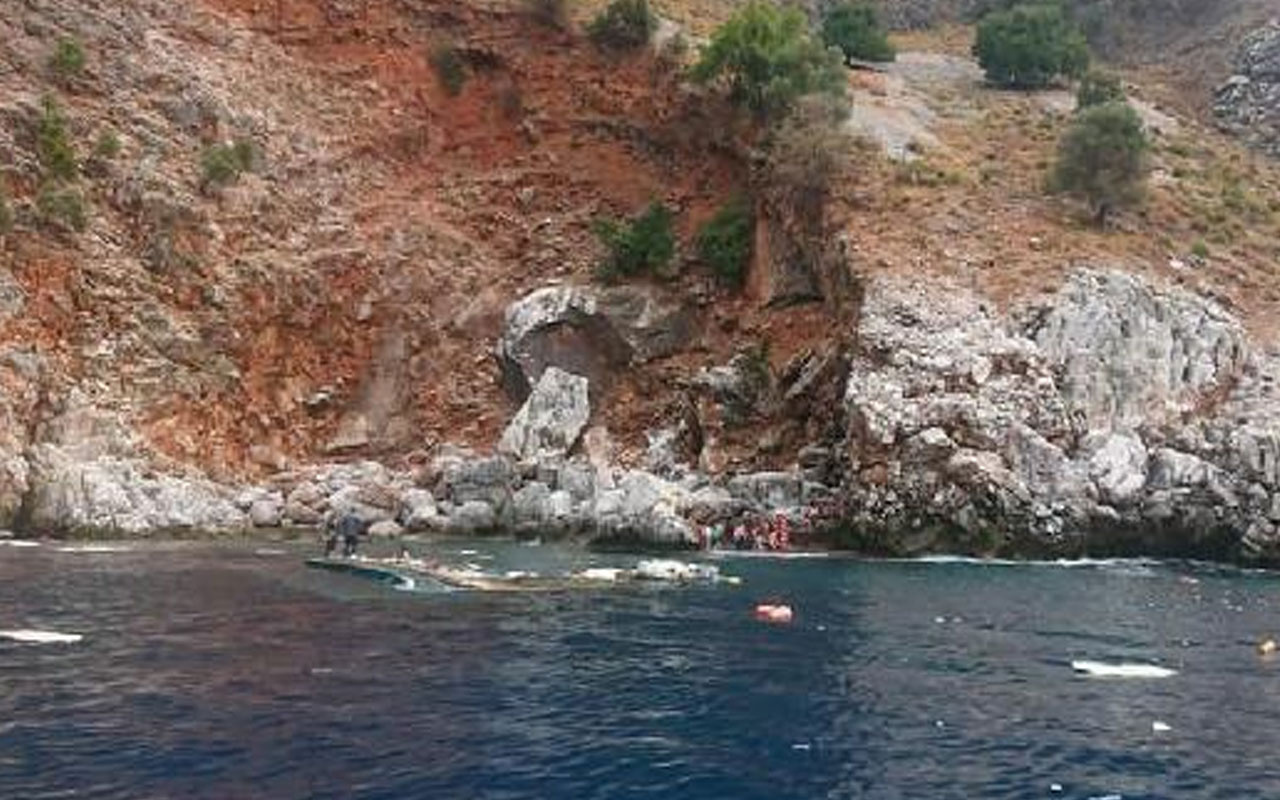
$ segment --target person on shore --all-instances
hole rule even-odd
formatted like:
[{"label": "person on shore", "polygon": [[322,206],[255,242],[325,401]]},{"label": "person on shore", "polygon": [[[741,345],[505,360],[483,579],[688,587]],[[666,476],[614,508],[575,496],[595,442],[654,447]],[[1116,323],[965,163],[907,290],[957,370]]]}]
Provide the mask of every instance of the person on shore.
[{"label": "person on shore", "polygon": [[329,528],[329,533],[325,545],[325,558],[331,557],[340,542],[342,546],[341,557],[348,558],[355,557],[359,543],[359,538],[364,531],[365,526],[362,520],[355,514],[349,511],[331,518]]}]

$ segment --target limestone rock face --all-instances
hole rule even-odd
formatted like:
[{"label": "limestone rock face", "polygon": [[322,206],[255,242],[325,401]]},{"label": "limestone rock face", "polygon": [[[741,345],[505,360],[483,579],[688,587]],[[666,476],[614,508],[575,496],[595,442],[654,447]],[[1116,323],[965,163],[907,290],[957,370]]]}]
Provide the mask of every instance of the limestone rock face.
[{"label": "limestone rock face", "polygon": [[27,505],[27,525],[37,532],[65,531],[140,534],[179,530],[227,531],[244,529],[250,523],[246,514],[235,504],[233,491],[203,478],[157,474],[134,454],[134,444],[120,420],[113,415],[86,407],[69,411],[51,423],[45,439],[33,447],[30,459],[30,494]]},{"label": "limestone rock face", "polygon": [[883,280],[869,284],[846,394],[848,478],[843,489],[845,518],[877,544],[982,552],[1036,553],[1139,552],[1280,561],[1280,533],[1271,519],[1280,491],[1280,354],[1253,352],[1240,323],[1213,303],[1183,291],[1158,287],[1129,274],[1081,269],[1048,303],[1001,317],[961,289]]},{"label": "limestone rock face", "polygon": [[1082,271],[1074,274],[1049,307],[1029,324],[1027,332],[1050,362],[1060,367],[1063,377],[1060,388],[1070,413],[1090,430],[1158,425],[1195,407],[1206,396],[1229,386],[1242,371],[1247,354],[1243,327],[1214,304],[1180,291],[1159,291],[1133,275],[1114,272]]},{"label": "limestone rock face", "polygon": [[553,366],[587,378],[593,386],[603,388],[620,368],[671,354],[685,346],[694,335],[693,317],[685,308],[654,288],[638,286],[599,287],[565,285],[541,288],[510,305],[506,310],[504,328],[496,350],[506,390],[515,400],[524,401],[547,367]]},{"label": "limestone rock face", "polygon": [[1272,155],[1280,155],[1280,18],[1250,33],[1240,44],[1235,61],[1235,73],[1219,87],[1214,98],[1214,111],[1221,126],[1238,134],[1253,146]]},{"label": "limestone rock face", "polygon": [[575,446],[587,425],[590,415],[588,379],[565,372],[557,367],[548,367],[542,374],[532,392],[505,431],[498,445],[498,451],[518,460],[562,458]]}]

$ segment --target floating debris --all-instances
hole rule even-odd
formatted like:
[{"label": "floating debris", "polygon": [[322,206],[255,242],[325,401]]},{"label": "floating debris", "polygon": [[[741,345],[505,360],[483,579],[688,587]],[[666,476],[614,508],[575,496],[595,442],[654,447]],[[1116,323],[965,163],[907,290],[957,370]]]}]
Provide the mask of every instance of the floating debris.
[{"label": "floating debris", "polygon": [[67,644],[81,642],[84,637],[79,634],[68,634],[51,631],[26,629],[0,630],[0,638],[7,639],[21,643],[40,644]]},{"label": "floating debris", "polygon": [[1091,677],[1149,679],[1165,678],[1177,675],[1177,671],[1172,669],[1148,664],[1126,663],[1111,664],[1102,662],[1080,660],[1071,662],[1072,669],[1078,673]]}]

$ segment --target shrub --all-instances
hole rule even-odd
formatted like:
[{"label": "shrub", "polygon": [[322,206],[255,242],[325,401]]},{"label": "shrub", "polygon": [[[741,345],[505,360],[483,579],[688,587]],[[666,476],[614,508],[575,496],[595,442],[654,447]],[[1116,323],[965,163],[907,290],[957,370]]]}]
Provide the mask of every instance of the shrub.
[{"label": "shrub", "polygon": [[8,233],[13,228],[13,214],[9,202],[7,189],[3,181],[0,181],[0,236]]},{"label": "shrub", "polygon": [[535,21],[545,26],[560,30],[567,29],[570,21],[568,0],[524,0],[527,14]]},{"label": "shrub", "polygon": [[745,278],[751,252],[754,220],[747,202],[740,197],[723,206],[699,231],[696,238],[696,246],[699,258],[719,279],[732,286],[740,286]]},{"label": "shrub", "polygon": [[702,83],[723,79],[728,85],[731,101],[747,107],[761,117],[785,113],[801,96],[820,92],[842,97],[847,83],[838,55],[811,36],[806,16],[796,8],[781,8],[765,0],[754,0],[741,8],[715,32],[692,71],[692,78]]},{"label": "shrub", "polygon": [[1082,199],[1092,207],[1097,224],[1104,225],[1110,213],[1117,208],[1136,204],[1142,199],[1148,170],[1147,155],[1149,144],[1140,119],[1131,106],[1123,102],[1112,102],[1087,108],[1078,113],[1059,144],[1058,156],[1050,180],[1050,188]]},{"label": "shrub", "polygon": [[647,0],[613,0],[590,24],[588,30],[589,36],[598,46],[619,50],[635,49],[647,45],[657,27],[657,19],[651,9]]},{"label": "shrub", "polygon": [[112,160],[119,155],[122,147],[121,142],[117,134],[111,130],[106,130],[101,133],[96,141],[93,153],[95,158],[106,161]]},{"label": "shrub", "polygon": [[460,94],[467,80],[466,65],[456,46],[448,43],[441,43],[432,49],[429,60],[441,84],[450,96],[456,96]]},{"label": "shrub", "polygon": [[82,47],[77,40],[70,38],[61,38],[49,59],[49,68],[56,80],[64,83],[80,76],[83,72],[86,62],[86,57]]},{"label": "shrub", "polygon": [[663,269],[672,261],[675,251],[675,237],[672,229],[673,215],[662,203],[654,202],[640,215],[631,221],[597,220],[592,229],[609,253],[599,267],[598,274],[602,280],[608,281]]},{"label": "shrub", "polygon": [[1041,88],[1059,76],[1076,77],[1087,69],[1089,61],[1088,47],[1083,36],[1066,18],[1060,6],[1047,4],[1015,6],[986,16],[979,25],[973,50],[989,81],[998,85],[1014,88]]},{"label": "shrub", "polygon": [[1084,75],[1078,88],[1076,97],[1078,110],[1110,102],[1125,100],[1125,94],[1121,80],[1115,74],[1092,70]]},{"label": "shrub", "polygon": [[84,200],[79,191],[72,187],[46,184],[38,194],[36,204],[41,219],[45,222],[78,232],[83,231],[87,225],[87,213]]},{"label": "shrub", "polygon": [[43,98],[43,111],[37,127],[37,155],[46,179],[61,181],[73,181],[78,177],[79,168],[75,152],[68,135],[66,118],[56,100],[50,96]]},{"label": "shrub", "polygon": [[768,161],[769,183],[797,197],[820,205],[829,192],[831,180],[852,152],[853,140],[840,125],[848,108],[823,95],[804,97],[778,126],[768,144]]},{"label": "shrub", "polygon": [[822,24],[822,39],[827,45],[839,48],[844,55],[846,61],[859,60],[878,62],[894,61],[896,54],[894,48],[889,42],[874,7],[864,3],[844,2],[831,8],[824,17]]},{"label": "shrub", "polygon": [[221,188],[236,181],[243,172],[249,171],[253,168],[257,152],[251,141],[240,139],[233,142],[217,144],[205,150],[201,158],[202,188],[206,190]]},{"label": "shrub", "polygon": [[1191,247],[1191,255],[1202,261],[1207,260],[1210,255],[1210,251],[1206,242],[1202,239],[1198,239]]}]

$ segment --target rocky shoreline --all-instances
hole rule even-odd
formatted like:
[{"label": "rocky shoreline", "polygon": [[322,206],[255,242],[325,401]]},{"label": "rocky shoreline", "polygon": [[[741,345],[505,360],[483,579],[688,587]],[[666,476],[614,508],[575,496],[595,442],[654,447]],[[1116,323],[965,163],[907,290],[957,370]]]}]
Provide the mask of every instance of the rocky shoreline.
[{"label": "rocky shoreline", "polygon": [[[606,429],[592,425],[592,381],[591,370],[673,350],[670,319],[685,324],[642,292],[551,286],[512,307],[498,352],[507,376],[527,397],[491,454],[441,446],[426,463],[400,472],[371,461],[320,465],[279,473],[260,485],[230,488],[199,476],[157,469],[111,415],[84,405],[57,418],[39,443],[5,465],[25,491],[8,493],[8,516],[23,533],[144,536],[177,531],[231,532],[320,525],[334,513],[358,514],[373,536],[507,534],[578,539],[598,545],[683,548],[697,545],[700,525],[782,515],[812,531],[811,543],[891,556],[942,553],[1012,557],[1142,555],[1207,558],[1258,564],[1280,564],[1280,356],[1254,349],[1241,323],[1216,303],[1121,272],[1080,269],[1051,298],[1001,313],[957,285],[868,279],[854,343],[835,368],[814,369],[803,390],[820,397],[833,381],[841,428],[828,440],[808,443],[791,469],[730,475],[704,468],[708,459],[672,451],[673,429],[656,430],[646,469],[611,464]],[[702,376],[730,403],[742,364]]]}]

